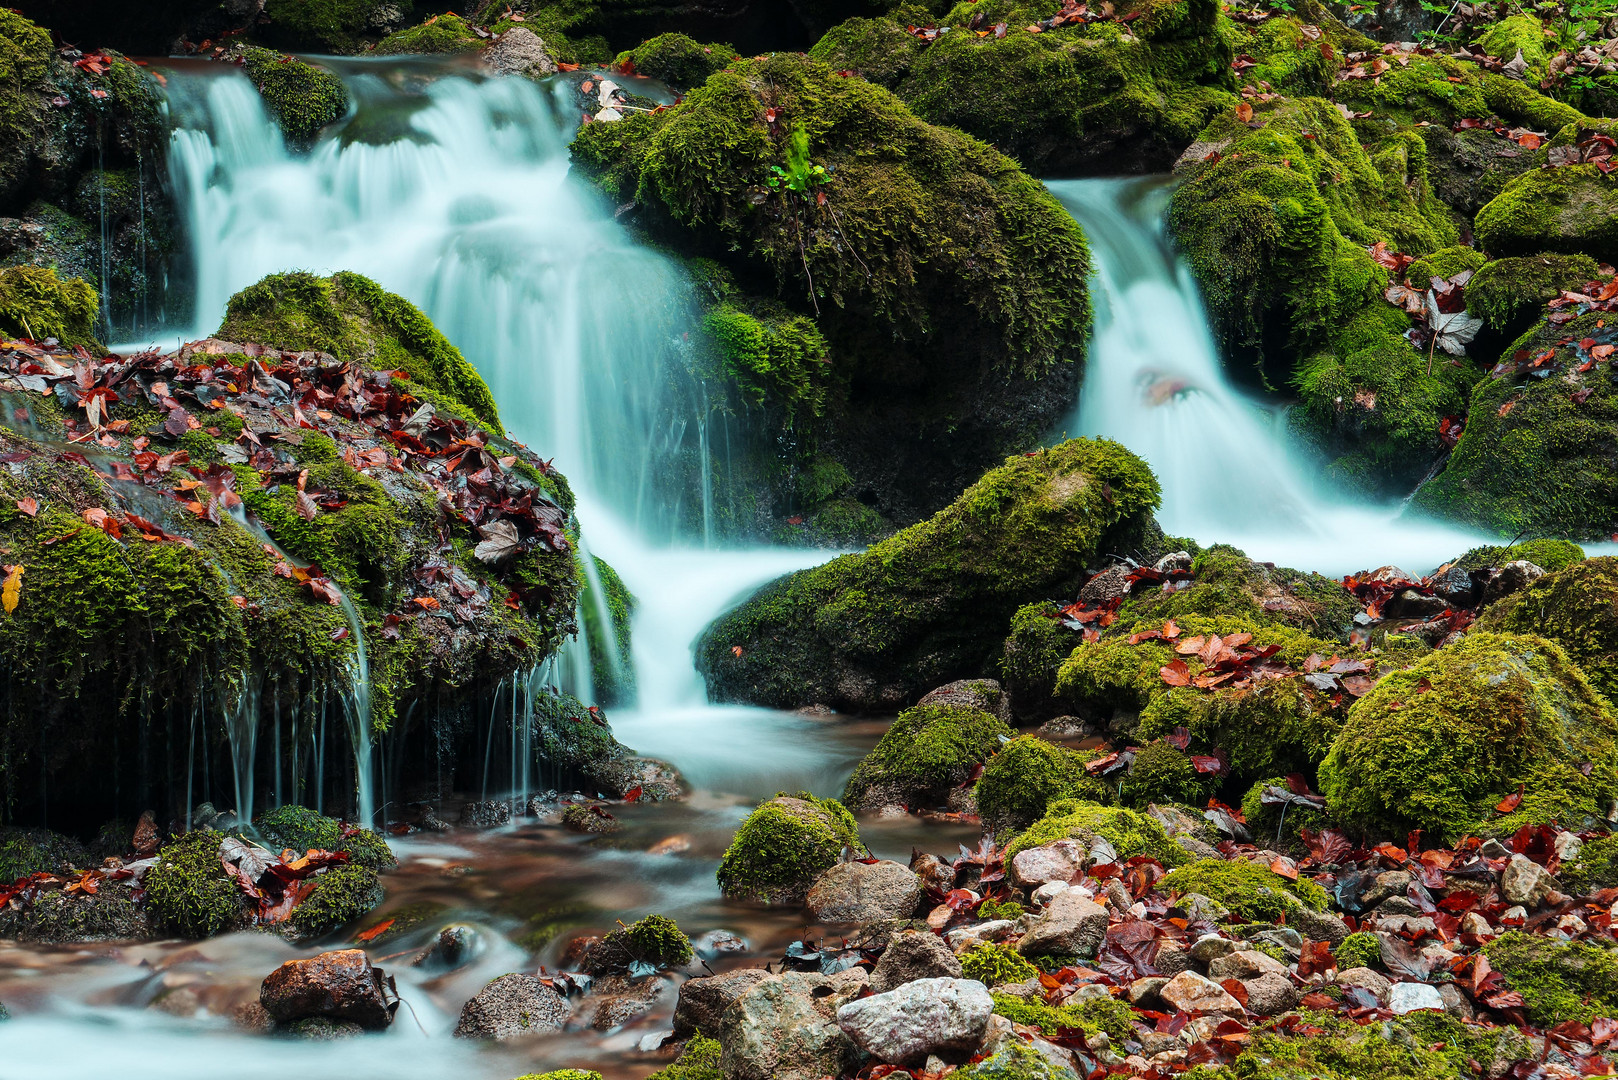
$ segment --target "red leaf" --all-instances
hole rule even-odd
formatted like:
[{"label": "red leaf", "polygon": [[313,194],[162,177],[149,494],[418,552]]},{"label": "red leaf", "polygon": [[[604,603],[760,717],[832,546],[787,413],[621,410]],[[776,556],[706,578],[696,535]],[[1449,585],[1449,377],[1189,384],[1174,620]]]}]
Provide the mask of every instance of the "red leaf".
[{"label": "red leaf", "polygon": [[361,943],[369,943],[381,936],[396,923],[394,918],[390,918],[366,930],[360,932],[355,936],[355,940]]},{"label": "red leaf", "polygon": [[1519,784],[1517,791],[1503,798],[1495,807],[1497,811],[1504,814],[1513,812],[1519,807],[1523,799],[1524,785]]},{"label": "red leaf", "polygon": [[33,498],[24,498],[16,502],[16,506],[19,511],[30,517],[37,516],[38,504]]},{"label": "red leaf", "polygon": [[1176,659],[1169,664],[1161,668],[1159,673],[1164,683],[1170,686],[1188,686],[1191,680],[1188,667],[1184,660]]}]

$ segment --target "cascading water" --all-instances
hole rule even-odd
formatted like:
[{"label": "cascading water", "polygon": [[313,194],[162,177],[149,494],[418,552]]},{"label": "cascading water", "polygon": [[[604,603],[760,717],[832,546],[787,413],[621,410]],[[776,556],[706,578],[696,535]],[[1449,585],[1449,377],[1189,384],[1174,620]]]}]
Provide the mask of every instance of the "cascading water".
[{"label": "cascading water", "polygon": [[1422,573],[1483,540],[1453,527],[1400,517],[1398,507],[1376,508],[1335,498],[1312,485],[1310,465],[1285,436],[1283,415],[1243,397],[1226,378],[1190,268],[1176,257],[1163,224],[1170,187],[1162,180],[1134,178],[1052,182],[1048,186],[1086,230],[1095,263],[1095,324],[1083,388],[1070,433],[1110,437],[1124,444],[1150,462],[1163,487],[1162,526],[1171,534],[1242,546],[1252,556],[1333,575],[1366,568],[1368,559]]}]

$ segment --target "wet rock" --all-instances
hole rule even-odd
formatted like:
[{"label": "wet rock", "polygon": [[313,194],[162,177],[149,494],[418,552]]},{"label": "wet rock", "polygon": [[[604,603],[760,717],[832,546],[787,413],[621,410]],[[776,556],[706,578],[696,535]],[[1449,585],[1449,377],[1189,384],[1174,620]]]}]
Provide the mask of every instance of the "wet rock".
[{"label": "wet rock", "polygon": [[747,952],[748,944],[744,938],[728,930],[716,929],[705,933],[692,942],[694,951],[698,957],[710,960],[723,954]]},{"label": "wet rock", "polygon": [[803,973],[786,973],[768,978],[739,996],[720,1018],[718,1039],[722,1048],[720,1068],[727,1080],[814,1080],[853,1071],[859,1064],[859,1050],[836,1022],[837,1010],[866,984],[851,971],[834,977]]},{"label": "wet rock", "polygon": [[177,1018],[186,1019],[207,1014],[202,999],[196,987],[190,986],[179,986],[165,991],[153,1000],[148,1007]]},{"label": "wet rock", "polygon": [[557,73],[558,67],[545,42],[531,30],[519,27],[508,30],[482,51],[483,63],[498,75],[536,78]]},{"label": "wet rock", "polygon": [[1208,965],[1208,976],[1217,983],[1227,979],[1243,980],[1256,979],[1265,974],[1276,973],[1285,974],[1288,969],[1286,965],[1262,952],[1254,951],[1236,951],[1215,959]]},{"label": "wet rock", "polygon": [[761,968],[746,968],[709,977],[690,979],[681,985],[673,1019],[675,1036],[683,1038],[695,1032],[712,1039],[718,1035],[720,1019],[728,1007],[742,995],[770,977],[771,973]]},{"label": "wet rock", "polygon": [[1188,1012],[1215,1012],[1239,1017],[1244,1013],[1241,1004],[1218,984],[1188,969],[1174,976],[1158,990],[1159,996],[1176,1010]]},{"label": "wet rock", "polygon": [[599,804],[575,804],[564,808],[562,815],[562,822],[565,828],[575,832],[595,835],[613,833],[622,829],[622,822]]},{"label": "wet rock", "polygon": [[1482,591],[1482,603],[1488,604],[1525,588],[1547,574],[1544,569],[1526,560],[1514,560],[1497,569],[1484,580]]},{"label": "wet rock", "polygon": [[1247,993],[1246,1007],[1250,1013],[1260,1016],[1271,1016],[1285,1012],[1296,1006],[1297,992],[1285,972],[1269,971],[1255,977],[1242,980]]},{"label": "wet rock", "polygon": [[1372,883],[1361,892],[1360,899],[1361,906],[1368,908],[1374,907],[1390,897],[1404,897],[1411,881],[1411,875],[1407,872],[1398,870],[1384,872],[1376,876]]},{"label": "wet rock", "polygon": [[883,1062],[901,1065],[923,1063],[930,1054],[962,1055],[976,1048],[985,1034],[994,1002],[982,982],[955,978],[931,978],[909,982],[893,990],[845,1004],[837,1012],[837,1024],[859,1048]]},{"label": "wet rock", "polygon": [[1128,576],[1134,568],[1128,563],[1118,563],[1093,576],[1079,591],[1079,602],[1091,606],[1120,599],[1129,593]]},{"label": "wet rock", "polygon": [[498,800],[468,802],[462,809],[460,819],[461,826],[476,828],[492,828],[507,825],[511,820],[511,806],[509,802]]},{"label": "wet rock", "polygon": [[454,1034],[458,1037],[488,1039],[501,1041],[560,1031],[571,1012],[570,1006],[562,996],[534,976],[513,973],[496,978],[464,1005]]},{"label": "wet rock", "polygon": [[288,961],[269,975],[261,986],[260,1003],[277,1022],[284,1024],[313,1017],[350,1021],[370,1030],[384,1029],[391,1023],[399,1002],[393,979],[378,968],[373,967],[363,951],[355,949],[329,952],[308,959]]},{"label": "wet rock", "polygon": [[324,1017],[311,1017],[295,1021],[279,1029],[279,1032],[291,1037],[311,1041],[334,1041],[356,1037],[364,1034],[365,1029],[355,1022]]},{"label": "wet rock", "polygon": [[656,977],[636,980],[625,976],[609,976],[595,981],[591,988],[591,995],[580,1004],[579,1014],[575,1019],[598,1031],[608,1031],[622,1026],[654,1010],[672,990],[672,985],[667,977]]},{"label": "wet rock", "polygon": [[1453,608],[1471,607],[1478,598],[1479,591],[1469,572],[1457,566],[1451,566],[1433,575],[1426,582],[1437,597]]},{"label": "wet rock", "polygon": [[1437,988],[1425,983],[1404,982],[1392,985],[1387,1000],[1388,1008],[1397,1015],[1402,1015],[1410,1012],[1428,1009],[1442,1011],[1446,1008]]},{"label": "wet rock", "polygon": [[1503,872],[1501,882],[1502,894],[1509,903],[1523,906],[1531,910],[1541,904],[1556,885],[1556,880],[1545,868],[1520,854],[1514,854]]},{"label": "wet rock", "polygon": [[[261,1035],[269,1034],[275,1030],[276,1022],[259,1001],[241,1003],[232,1013],[232,1020],[237,1028],[247,1033]],[[0,1005],[0,1019],[4,1019],[4,1008]]]},{"label": "wet rock", "polygon": [[1037,735],[1051,741],[1086,737],[1093,733],[1091,726],[1078,717],[1064,715],[1053,718],[1040,725],[1036,730]]},{"label": "wet rock", "polygon": [[985,922],[949,930],[944,937],[948,946],[957,953],[962,952],[978,942],[998,942],[1006,940],[1017,933],[1019,924],[1011,920],[992,920]]},{"label": "wet rock", "polygon": [[1389,604],[1386,614],[1390,617],[1410,619],[1426,619],[1440,615],[1450,607],[1442,597],[1423,594],[1412,589],[1406,589],[1395,596]]},{"label": "wet rock", "polygon": [[1169,981],[1167,977],[1153,976],[1134,980],[1128,988],[1128,999],[1130,1004],[1143,1008],[1149,1008],[1161,1002],[1159,991]]},{"label": "wet rock", "polygon": [[807,895],[806,906],[820,922],[858,922],[889,918],[907,918],[914,914],[923,892],[920,878],[907,867],[893,861],[880,861],[873,863],[849,862],[834,865],[815,880]]},{"label": "wet rock", "polygon": [[917,701],[917,707],[933,705],[954,705],[975,708],[995,716],[1005,722],[1010,723],[1012,716],[1009,698],[998,681],[990,679],[970,679],[951,682],[930,691]]},{"label": "wet rock", "polygon": [[1388,979],[1370,968],[1360,967],[1338,972],[1333,982],[1340,987],[1360,987],[1374,994],[1379,1002],[1386,1002],[1392,985]]},{"label": "wet rock", "polygon": [[148,809],[142,813],[134,832],[130,847],[137,858],[145,859],[156,855],[161,847],[161,836],[157,827],[154,812]]},{"label": "wet rock", "polygon": [[1019,952],[1025,955],[1059,954],[1066,955],[1093,955],[1105,936],[1109,924],[1108,911],[1078,890],[1071,890],[1053,898],[1018,944]]},{"label": "wet rock", "polygon": [[911,931],[894,935],[870,975],[870,987],[879,995],[909,982],[940,977],[961,978],[962,969],[959,959],[937,935],[926,932]]},{"label": "wet rock", "polygon": [[477,928],[466,924],[453,924],[442,929],[431,947],[425,950],[412,961],[412,966],[428,966],[444,968],[458,967],[479,955],[483,951],[484,941]]},{"label": "wet rock", "polygon": [[1036,888],[1049,882],[1067,883],[1082,870],[1088,850],[1076,840],[1062,839],[1042,846],[1019,851],[1012,859],[1010,874],[1013,883],[1022,888]]}]

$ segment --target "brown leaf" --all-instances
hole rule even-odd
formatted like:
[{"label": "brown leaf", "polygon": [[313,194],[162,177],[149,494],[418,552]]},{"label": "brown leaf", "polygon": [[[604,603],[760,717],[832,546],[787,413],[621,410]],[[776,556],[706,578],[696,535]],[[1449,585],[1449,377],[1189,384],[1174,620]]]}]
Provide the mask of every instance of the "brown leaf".
[{"label": "brown leaf", "polygon": [[1253,109],[1250,103],[1246,101],[1240,101],[1235,109],[1235,116],[1238,121],[1245,124],[1251,121],[1253,117]]},{"label": "brown leaf", "polygon": [[33,517],[37,516],[38,506],[37,502],[32,498],[24,498],[16,501],[16,506],[18,510],[29,517]]},{"label": "brown leaf", "polygon": [[1165,684],[1172,686],[1187,686],[1190,682],[1189,670],[1184,660],[1176,659],[1169,664],[1160,668],[1160,676]]},{"label": "brown leaf", "polygon": [[1494,808],[1499,812],[1505,815],[1514,811],[1521,805],[1524,795],[1524,784],[1519,784],[1517,791],[1504,797]]}]

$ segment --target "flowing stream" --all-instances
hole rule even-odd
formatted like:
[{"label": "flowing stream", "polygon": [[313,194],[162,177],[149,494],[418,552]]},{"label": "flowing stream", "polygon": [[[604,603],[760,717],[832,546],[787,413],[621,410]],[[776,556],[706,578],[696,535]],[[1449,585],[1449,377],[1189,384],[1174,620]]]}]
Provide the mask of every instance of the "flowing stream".
[{"label": "flowing stream", "polygon": [[[712,959],[716,968],[773,958],[802,929],[797,911],[763,912],[721,900],[713,865],[753,799],[784,788],[833,793],[884,727],[880,721],[828,723],[792,714],[708,704],[692,664],[691,645],[706,622],[771,577],[825,559],[826,551],[713,549],[715,473],[725,470],[723,425],[680,363],[691,311],[679,277],[661,256],[640,247],[568,177],[569,85],[486,79],[456,60],[334,61],[357,102],[351,116],[306,154],[289,153],[247,80],[235,69],[175,62],[168,75],[175,130],[170,167],[193,247],[196,322],[157,344],[212,333],[231,294],[277,270],[357,271],[416,302],[483,373],[513,434],[555,461],[572,482],[588,549],[613,564],[638,600],[632,647],[639,701],[610,714],[622,742],[679,766],[696,791],[683,804],[624,807],[625,831],[607,846],[540,824],[403,842],[382,913],[430,909],[422,925],[371,951],[397,976],[408,1007],[385,1036],[322,1045],[245,1036],[229,1020],[279,961],[312,952],[257,933],[191,943],[50,949],[0,943],[0,998],[18,1015],[0,1026],[0,1080],[38,1076],[76,1058],[95,1060],[134,1080],[209,1080],[224,1070],[244,1079],[503,1078],[565,1066],[597,1067],[612,1076],[643,1076],[661,1062],[636,1049],[642,1037],[667,1027],[672,997],[628,1027],[487,1049],[449,1038],[460,1005],[494,975],[530,966],[517,942],[555,925],[603,929],[653,910],[672,915],[694,936],[719,927],[744,935],[750,951]],[[1400,523],[1389,510],[1343,506],[1314,492],[1275,415],[1239,396],[1223,377],[1195,289],[1161,232],[1165,187],[1158,181],[1084,181],[1051,185],[1089,232],[1097,260],[1097,323],[1085,388],[1071,431],[1115,437],[1147,457],[1165,485],[1164,525],[1172,532],[1239,543],[1257,556],[1333,573],[1396,560],[1419,573],[1473,542],[1453,530]],[[913,844],[946,851],[975,830],[910,820],[866,823],[865,838],[880,855],[904,859]],[[448,920],[472,924],[484,945],[472,963],[450,972],[410,963]],[[589,693],[588,655],[577,645],[560,672],[570,690]],[[695,456],[698,483],[666,482]],[[561,962],[559,938],[539,954],[552,967]]]}]

